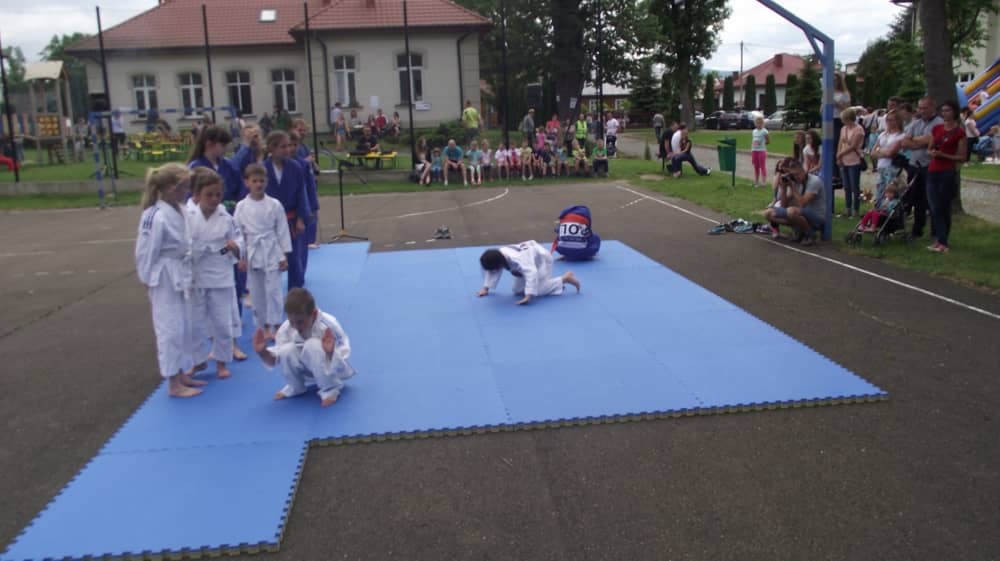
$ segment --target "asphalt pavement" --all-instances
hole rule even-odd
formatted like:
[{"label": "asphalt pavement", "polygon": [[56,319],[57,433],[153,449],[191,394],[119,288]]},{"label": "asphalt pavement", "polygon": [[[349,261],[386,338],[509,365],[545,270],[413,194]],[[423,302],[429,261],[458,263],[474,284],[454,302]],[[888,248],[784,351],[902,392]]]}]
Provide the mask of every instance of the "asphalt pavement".
[{"label": "asphalt pavement", "polygon": [[[708,222],[724,217],[689,204],[611,182],[604,184],[515,185],[425,193],[350,196],[345,200],[349,232],[371,238],[371,251],[548,240],[556,213],[569,204],[589,204],[601,237],[620,240],[773,325],[889,392],[887,402],[720,415],[547,430],[315,448],[309,453],[280,553],[239,558],[289,560],[353,559],[792,560],[942,560],[994,561],[1000,558],[1000,472],[999,298],[992,294],[860,256],[844,256],[826,244],[801,253],[754,235],[705,236]],[[0,323],[0,425],[5,429],[0,454],[0,544],[10,542],[93,455],[159,383],[147,296],[131,270],[138,207],[104,210],[1,213]],[[339,231],[335,200],[323,198],[323,239]],[[455,238],[427,242],[439,225],[448,225]],[[715,332],[720,352],[741,333]]]}]

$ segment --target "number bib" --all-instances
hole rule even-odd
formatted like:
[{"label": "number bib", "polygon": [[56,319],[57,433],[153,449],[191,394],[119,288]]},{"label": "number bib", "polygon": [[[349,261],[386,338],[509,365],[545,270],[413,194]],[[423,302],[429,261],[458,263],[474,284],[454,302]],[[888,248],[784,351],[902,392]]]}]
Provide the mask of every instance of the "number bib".
[{"label": "number bib", "polygon": [[562,222],[559,226],[559,233],[558,246],[563,248],[572,249],[585,249],[588,245],[588,239],[590,235],[590,228],[585,224],[577,222]]}]

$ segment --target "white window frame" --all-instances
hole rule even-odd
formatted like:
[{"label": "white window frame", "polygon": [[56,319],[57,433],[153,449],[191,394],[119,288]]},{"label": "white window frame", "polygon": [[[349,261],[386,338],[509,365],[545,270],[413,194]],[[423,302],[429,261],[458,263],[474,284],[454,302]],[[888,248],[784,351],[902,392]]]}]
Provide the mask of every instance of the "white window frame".
[{"label": "white window frame", "polygon": [[614,110],[617,111],[621,110],[624,108],[624,104],[625,100],[621,98],[616,98],[614,101]]},{"label": "white window frame", "polygon": [[[423,53],[410,51],[410,64],[409,87],[413,94],[413,102],[424,101],[423,83],[424,84],[422,69],[424,68],[425,56]],[[406,106],[409,102],[408,96],[403,95],[403,73],[408,72],[405,63],[406,52],[395,54],[395,66],[399,77],[400,93],[401,98],[399,104]],[[418,81],[420,86],[419,92],[413,87]],[[419,57],[420,64],[414,64],[414,58]],[[400,60],[401,56],[404,60],[404,64],[400,67]]]},{"label": "white window frame", "polygon": [[[156,76],[152,74],[137,74],[131,76],[131,84],[133,92],[133,97],[136,102],[136,109],[141,111],[154,110],[158,109],[158,95],[156,81]],[[142,85],[137,84],[137,79],[142,79]]]},{"label": "white window frame", "polygon": [[598,109],[598,103],[596,99],[589,99],[588,101],[588,105],[589,113],[593,115],[597,113]]},{"label": "white window frame", "polygon": [[[227,92],[229,96],[229,103],[234,107],[245,115],[253,114],[253,100],[251,74],[250,70],[230,70],[225,73]],[[234,86],[236,90],[237,97],[234,100],[233,93]],[[231,78],[235,75],[236,80],[232,82]],[[243,99],[244,92],[248,99]],[[242,79],[244,74],[246,78],[245,82]],[[246,88],[245,92],[242,88]]]},{"label": "white window frame", "polygon": [[[181,105],[184,109],[187,115],[198,113],[194,109],[206,106],[204,105],[204,82],[201,72],[180,72],[177,77],[179,85]],[[189,79],[190,83],[185,84],[185,78]],[[191,97],[187,100],[185,99],[186,95]],[[199,104],[199,97],[201,102]],[[186,103],[188,100],[190,104]]]},{"label": "white window frame", "polygon": [[[335,102],[340,102],[344,107],[357,106],[357,92],[356,88],[357,70],[358,66],[357,63],[358,57],[353,54],[343,54],[333,56]],[[338,67],[338,61],[343,61],[343,67]],[[347,67],[348,58],[352,67]]]},{"label": "white window frame", "polygon": [[[290,113],[296,113],[298,100],[297,96],[296,77],[297,73],[295,69],[285,67],[283,68],[276,68],[271,70],[272,91],[275,92],[274,106],[279,106],[286,111]],[[281,73],[278,79],[275,79],[275,73]],[[288,79],[287,73],[291,73],[291,79]],[[291,97],[292,103],[288,104]],[[277,92],[280,87],[280,94]]]}]

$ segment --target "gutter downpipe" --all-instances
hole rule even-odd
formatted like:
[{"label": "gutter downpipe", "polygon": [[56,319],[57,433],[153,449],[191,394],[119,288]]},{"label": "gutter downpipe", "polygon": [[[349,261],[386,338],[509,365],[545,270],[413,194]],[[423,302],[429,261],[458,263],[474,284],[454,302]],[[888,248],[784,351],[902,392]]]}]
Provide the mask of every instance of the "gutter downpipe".
[{"label": "gutter downpipe", "polygon": [[458,79],[460,91],[459,103],[460,107],[460,114],[464,107],[465,96],[464,91],[464,86],[462,66],[462,62],[461,43],[464,39],[473,34],[473,32],[468,32],[460,36],[456,41],[456,47],[458,67]]}]

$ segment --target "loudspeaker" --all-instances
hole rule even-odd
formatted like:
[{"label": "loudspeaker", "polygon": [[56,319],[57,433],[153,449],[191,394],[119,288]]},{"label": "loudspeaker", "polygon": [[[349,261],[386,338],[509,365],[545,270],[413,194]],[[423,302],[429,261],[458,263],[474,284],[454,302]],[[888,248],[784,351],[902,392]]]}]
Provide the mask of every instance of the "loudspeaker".
[{"label": "loudspeaker", "polygon": [[110,110],[110,106],[109,99],[106,93],[92,93],[89,97],[90,110],[93,112],[108,111]]},{"label": "loudspeaker", "polygon": [[542,101],[542,88],[541,84],[530,84],[525,87],[527,104],[528,108],[533,108],[540,112]]}]

